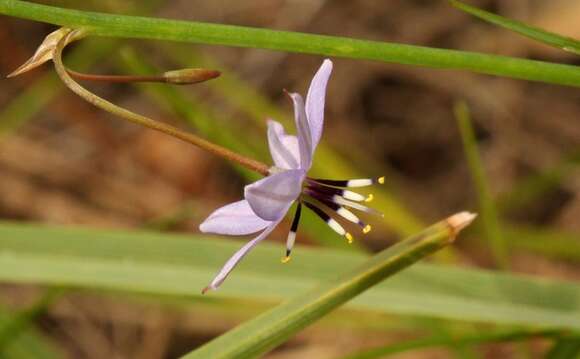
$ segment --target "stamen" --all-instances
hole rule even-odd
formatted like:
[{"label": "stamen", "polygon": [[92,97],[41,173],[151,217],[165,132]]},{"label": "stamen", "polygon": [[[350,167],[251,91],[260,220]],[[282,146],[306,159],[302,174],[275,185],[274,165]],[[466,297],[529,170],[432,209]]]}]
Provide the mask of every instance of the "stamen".
[{"label": "stamen", "polygon": [[374,196],[373,194],[369,194],[365,200],[363,201],[368,203],[374,200]]},{"label": "stamen", "polygon": [[385,178],[383,175],[382,177],[376,178],[359,179],[343,180],[316,179],[311,179],[311,180],[323,185],[339,187],[362,187],[369,186],[376,183],[383,184],[385,183]]},{"label": "stamen", "polygon": [[363,229],[363,233],[366,234],[370,232],[372,228],[370,224],[366,225]]},{"label": "stamen", "polygon": [[366,213],[377,215],[384,217],[384,214],[383,214],[376,210],[362,205],[358,203],[347,200],[339,196],[334,195],[331,200],[336,203],[340,205],[349,207],[362,211]]},{"label": "stamen", "polygon": [[281,261],[282,263],[286,263],[290,261],[290,257],[292,249],[293,248],[299,223],[301,214],[301,207],[302,203],[298,202],[295,213],[293,221],[287,238],[286,247],[286,253],[285,257]]},{"label": "stamen", "polygon": [[358,193],[340,188],[328,187],[312,181],[308,183],[308,188],[313,191],[323,194],[327,196],[338,195],[350,200],[359,202],[364,201],[368,198]]},{"label": "stamen", "polygon": [[312,204],[308,202],[304,202],[305,205],[315,213],[324,221],[326,222],[328,226],[332,229],[338,234],[346,237],[350,244],[353,239],[351,234],[345,231],[345,229],[335,220],[329,216],[323,211],[319,208]]}]

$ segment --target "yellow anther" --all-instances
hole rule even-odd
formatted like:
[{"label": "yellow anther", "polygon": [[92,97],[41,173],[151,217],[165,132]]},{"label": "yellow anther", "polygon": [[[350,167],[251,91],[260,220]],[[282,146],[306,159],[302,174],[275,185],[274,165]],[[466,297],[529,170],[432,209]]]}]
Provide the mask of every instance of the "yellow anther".
[{"label": "yellow anther", "polygon": [[372,228],[370,224],[368,224],[362,229],[364,230],[362,230],[364,234],[366,234],[370,232]]},{"label": "yellow anther", "polygon": [[374,197],[374,195],[373,194],[369,194],[365,200],[363,201],[368,202],[369,202],[373,201]]},{"label": "yellow anther", "polygon": [[385,177],[383,176],[381,177],[379,177],[377,181],[379,184],[384,184],[385,182]]},{"label": "yellow anther", "polygon": [[281,259],[281,263],[285,264],[289,262],[291,258],[290,256],[286,256]]},{"label": "yellow anther", "polygon": [[345,235],[346,238],[349,244],[351,244],[353,241],[354,240],[352,235],[351,234],[347,232]]}]

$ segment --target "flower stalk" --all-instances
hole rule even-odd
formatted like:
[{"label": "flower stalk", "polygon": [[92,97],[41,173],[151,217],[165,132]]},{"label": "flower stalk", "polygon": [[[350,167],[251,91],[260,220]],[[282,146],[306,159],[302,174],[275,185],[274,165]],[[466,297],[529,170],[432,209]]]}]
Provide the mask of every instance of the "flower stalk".
[{"label": "flower stalk", "polygon": [[74,71],[70,69],[66,69],[67,73],[72,77],[79,80],[115,83],[153,82],[180,85],[195,84],[219,77],[221,73],[219,71],[199,68],[192,68],[190,69],[185,69],[168,71],[160,75],[111,75],[89,74]]},{"label": "flower stalk", "polygon": [[[99,108],[133,123],[159,131],[194,145],[211,153],[226,159],[237,163],[249,169],[266,176],[269,174],[269,166],[261,162],[246,157],[227,149],[201,138],[191,133],[186,132],[168,124],[154,120],[116,105],[98,96],[84,88],[73,79],[64,65],[62,59],[62,51],[71,38],[76,37],[81,30],[66,29],[65,33],[55,45],[52,59],[54,63],[55,69],[58,75],[66,86],[79,96]],[[173,79],[176,78],[174,72]]]}]

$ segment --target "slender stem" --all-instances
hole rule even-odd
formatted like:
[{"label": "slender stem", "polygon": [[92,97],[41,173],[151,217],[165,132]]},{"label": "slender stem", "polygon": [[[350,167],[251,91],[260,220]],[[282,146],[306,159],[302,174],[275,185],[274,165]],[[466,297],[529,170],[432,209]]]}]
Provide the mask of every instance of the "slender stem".
[{"label": "slender stem", "polygon": [[580,87],[580,67],[574,66],[464,51],[452,50],[377,41],[370,41],[341,37],[271,30],[237,26],[130,16],[80,11],[55,7],[15,0],[0,0],[0,14],[8,15],[67,27],[87,29],[87,34],[112,37],[152,39],[267,49],[279,51],[303,53],[422,66],[444,69],[459,69],[494,75]]},{"label": "slender stem", "polygon": [[108,75],[90,74],[78,72],[70,69],[66,69],[67,73],[72,77],[78,80],[95,81],[114,83],[120,83],[143,82],[156,82],[165,83],[167,82],[166,78],[162,75]]},{"label": "slender stem", "polygon": [[116,115],[131,122],[162,132],[197,146],[209,152],[238,163],[247,168],[266,176],[269,174],[268,166],[260,162],[240,155],[234,152],[212,143],[193,134],[185,132],[175,127],[149,118],[135,113],[112,103],[97,96],[84,88],[73,79],[68,73],[62,61],[62,52],[66,44],[67,37],[72,35],[76,30],[72,30],[60,40],[55,48],[53,56],[56,72],[68,88],[90,103],[106,111]]}]

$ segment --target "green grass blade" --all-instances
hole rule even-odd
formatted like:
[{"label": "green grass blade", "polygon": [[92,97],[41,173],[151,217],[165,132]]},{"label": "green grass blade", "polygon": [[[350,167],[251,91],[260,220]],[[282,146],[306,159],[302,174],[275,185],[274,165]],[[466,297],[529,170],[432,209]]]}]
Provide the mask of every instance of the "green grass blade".
[{"label": "green grass blade", "polygon": [[491,247],[496,263],[499,268],[508,268],[509,262],[507,247],[501,232],[499,218],[489,187],[485,174],[478,149],[474,131],[467,106],[464,102],[460,102],[455,105],[454,110],[462,140],[466,158],[478,197],[482,220],[486,235],[490,242]]},{"label": "green grass blade", "polygon": [[483,332],[455,337],[454,338],[435,336],[422,339],[413,340],[382,347],[370,349],[343,357],[342,359],[368,359],[383,358],[405,352],[416,351],[424,349],[440,347],[469,346],[491,343],[521,341],[539,337],[556,337],[560,332],[556,330],[541,330],[517,329],[515,330],[504,330],[492,332]]},{"label": "green grass blade", "polygon": [[352,272],[323,283],[318,287],[294,298],[239,326],[188,354],[183,358],[254,358],[274,348],[301,330],[371,287],[449,244],[453,241],[459,230],[472,221],[473,217],[467,215],[461,218],[457,215],[434,225],[417,234],[390,247],[375,255]]},{"label": "green grass blade", "polygon": [[580,87],[580,68],[573,66],[470,52],[440,49],[401,44],[292,32],[279,31],[238,26],[180,21],[89,12],[61,8],[15,0],[0,0],[0,14],[49,23],[62,26],[87,29],[90,34],[104,36],[166,40],[264,49],[386,62],[446,69],[460,69],[501,76]]},{"label": "green grass blade", "polygon": [[580,55],[580,41],[566,37],[537,28],[515,20],[509,19],[466,4],[457,0],[449,0],[453,6],[463,11],[490,23],[494,24],[513,31],[532,39],[554,47],[556,47]]},{"label": "green grass blade", "polygon": [[[0,222],[0,281],[114,290],[201,298],[200,293],[228,257],[241,246],[240,242],[212,237],[159,234],[148,232],[110,231],[39,226],[4,222]],[[389,280],[380,284],[347,304],[350,308],[382,313],[433,317],[445,319],[512,325],[529,325],[580,330],[580,286],[574,283],[479,270],[428,264],[418,264]],[[334,277],[336,272],[359,266],[368,257],[362,254],[297,246],[292,263],[281,265],[279,259],[284,250],[284,245],[264,242],[248,255],[218,292],[212,293],[211,298],[241,298],[268,304],[274,303]]]}]

